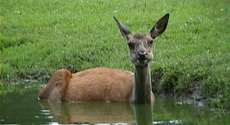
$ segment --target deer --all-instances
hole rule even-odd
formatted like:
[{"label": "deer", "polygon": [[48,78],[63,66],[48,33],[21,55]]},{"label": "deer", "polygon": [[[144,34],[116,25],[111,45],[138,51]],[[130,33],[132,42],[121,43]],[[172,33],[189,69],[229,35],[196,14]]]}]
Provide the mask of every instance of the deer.
[{"label": "deer", "polygon": [[115,102],[142,103],[154,103],[155,97],[152,91],[149,64],[153,59],[153,55],[152,48],[155,38],[163,33],[167,27],[169,18],[169,13],[168,13],[159,19],[151,30],[147,33],[132,33],[126,26],[121,23],[114,17],[115,22],[116,22],[123,37],[126,39],[128,48],[129,48],[130,59],[133,65],[133,73],[128,71],[101,67],[89,69],[72,74],[69,70],[65,69],[60,69],[55,72],[51,77],[46,86],[40,90],[38,97],[39,100],[44,100],[50,102],[87,102],[92,101]]}]

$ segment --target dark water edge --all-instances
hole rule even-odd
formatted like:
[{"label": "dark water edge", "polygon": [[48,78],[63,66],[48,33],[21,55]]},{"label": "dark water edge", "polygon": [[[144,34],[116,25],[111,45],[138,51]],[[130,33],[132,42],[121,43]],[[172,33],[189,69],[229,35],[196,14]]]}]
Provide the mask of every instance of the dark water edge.
[{"label": "dark water edge", "polygon": [[101,125],[131,125],[166,124],[182,124],[195,125],[199,124],[204,125],[206,124],[211,125],[226,125],[230,123],[230,115],[218,112],[219,113],[212,112],[204,107],[200,107],[193,104],[183,103],[183,102],[164,97],[160,97],[156,96],[156,101],[153,106],[147,105],[136,105],[124,103],[104,103],[100,102],[80,103],[63,103],[59,104],[55,103],[40,102],[36,99],[39,91],[42,86],[39,84],[35,84],[29,85],[12,85],[2,86],[1,98],[2,96],[1,111],[1,124],[64,124],[68,124]]}]

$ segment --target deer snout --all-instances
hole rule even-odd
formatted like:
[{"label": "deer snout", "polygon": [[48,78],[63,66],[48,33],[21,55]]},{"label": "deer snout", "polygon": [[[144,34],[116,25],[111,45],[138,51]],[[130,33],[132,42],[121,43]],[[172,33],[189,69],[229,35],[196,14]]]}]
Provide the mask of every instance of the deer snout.
[{"label": "deer snout", "polygon": [[146,58],[147,52],[145,51],[140,51],[136,54],[138,54],[138,58],[141,60],[145,60]]},{"label": "deer snout", "polygon": [[147,54],[147,52],[145,51],[139,51],[138,54],[139,56],[143,56]]}]

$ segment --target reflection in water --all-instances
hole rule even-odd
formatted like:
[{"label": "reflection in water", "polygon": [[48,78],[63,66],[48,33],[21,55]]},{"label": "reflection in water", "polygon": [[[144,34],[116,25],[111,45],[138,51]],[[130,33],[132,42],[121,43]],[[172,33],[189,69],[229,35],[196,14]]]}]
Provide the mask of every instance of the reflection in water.
[{"label": "reflection in water", "polygon": [[[51,104],[44,102],[40,102],[36,100],[40,87],[31,87],[28,85],[19,86],[9,86],[10,89],[6,88],[6,86],[1,86],[3,87],[1,102],[1,118],[0,124],[22,124],[20,125],[34,124],[38,125],[42,124],[47,125],[66,123],[76,123],[82,124],[84,121],[84,125],[146,125],[151,124],[153,118],[153,125],[166,125],[164,124],[173,125],[177,124],[196,125],[229,125],[230,121],[230,114],[216,113],[211,112],[203,107],[198,107],[190,104],[178,103],[174,100],[167,98],[157,98],[153,107],[149,106],[128,104],[126,103],[86,103],[82,103],[70,104],[72,103]],[[153,113],[153,117],[147,117],[152,115]]]},{"label": "reflection in water", "polygon": [[135,124],[136,125],[152,125],[152,108],[150,104],[139,104],[137,105],[125,103],[105,103],[101,102],[79,103],[54,103],[40,102],[42,109],[41,111],[47,115],[47,116],[52,117],[50,121],[64,124],[83,123],[88,123],[92,124],[101,123],[125,123],[131,125]]},{"label": "reflection in water", "polygon": [[152,109],[152,105],[150,104],[137,104],[132,106],[134,106],[134,109],[135,117],[137,125],[152,125],[153,123]]}]

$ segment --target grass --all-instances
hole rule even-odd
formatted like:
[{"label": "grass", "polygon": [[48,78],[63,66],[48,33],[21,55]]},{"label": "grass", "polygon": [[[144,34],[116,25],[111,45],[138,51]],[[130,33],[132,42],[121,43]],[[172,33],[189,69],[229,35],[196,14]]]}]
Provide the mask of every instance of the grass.
[{"label": "grass", "polygon": [[155,58],[150,67],[152,75],[153,87],[154,93],[163,93],[179,97],[186,96],[200,96],[205,99],[209,107],[230,109],[230,96],[229,92],[230,88],[230,66],[229,62],[230,58],[229,53],[230,47],[229,36],[230,18],[228,15],[230,11],[229,5],[230,1],[226,0],[220,1],[198,0],[190,1],[186,0],[182,1],[174,0],[169,1],[165,0],[155,0],[135,1],[131,0],[121,1],[112,0],[108,1],[98,0],[77,1],[71,0],[41,0],[37,1],[29,0],[9,0],[2,1],[1,8],[2,27],[1,32],[1,53],[2,57],[1,64],[2,71],[1,78],[5,80],[2,82],[9,85],[13,81],[17,82],[21,79],[39,79],[46,81],[43,76],[51,76],[57,69],[66,68],[73,72],[77,72],[85,69],[97,67],[105,67],[121,69],[132,71],[132,66],[129,59],[128,49],[124,39],[123,39],[113,18],[114,15],[133,32],[148,32],[158,20],[166,13],[170,13],[170,17],[168,27],[165,33],[156,40],[154,44],[154,54]]}]

